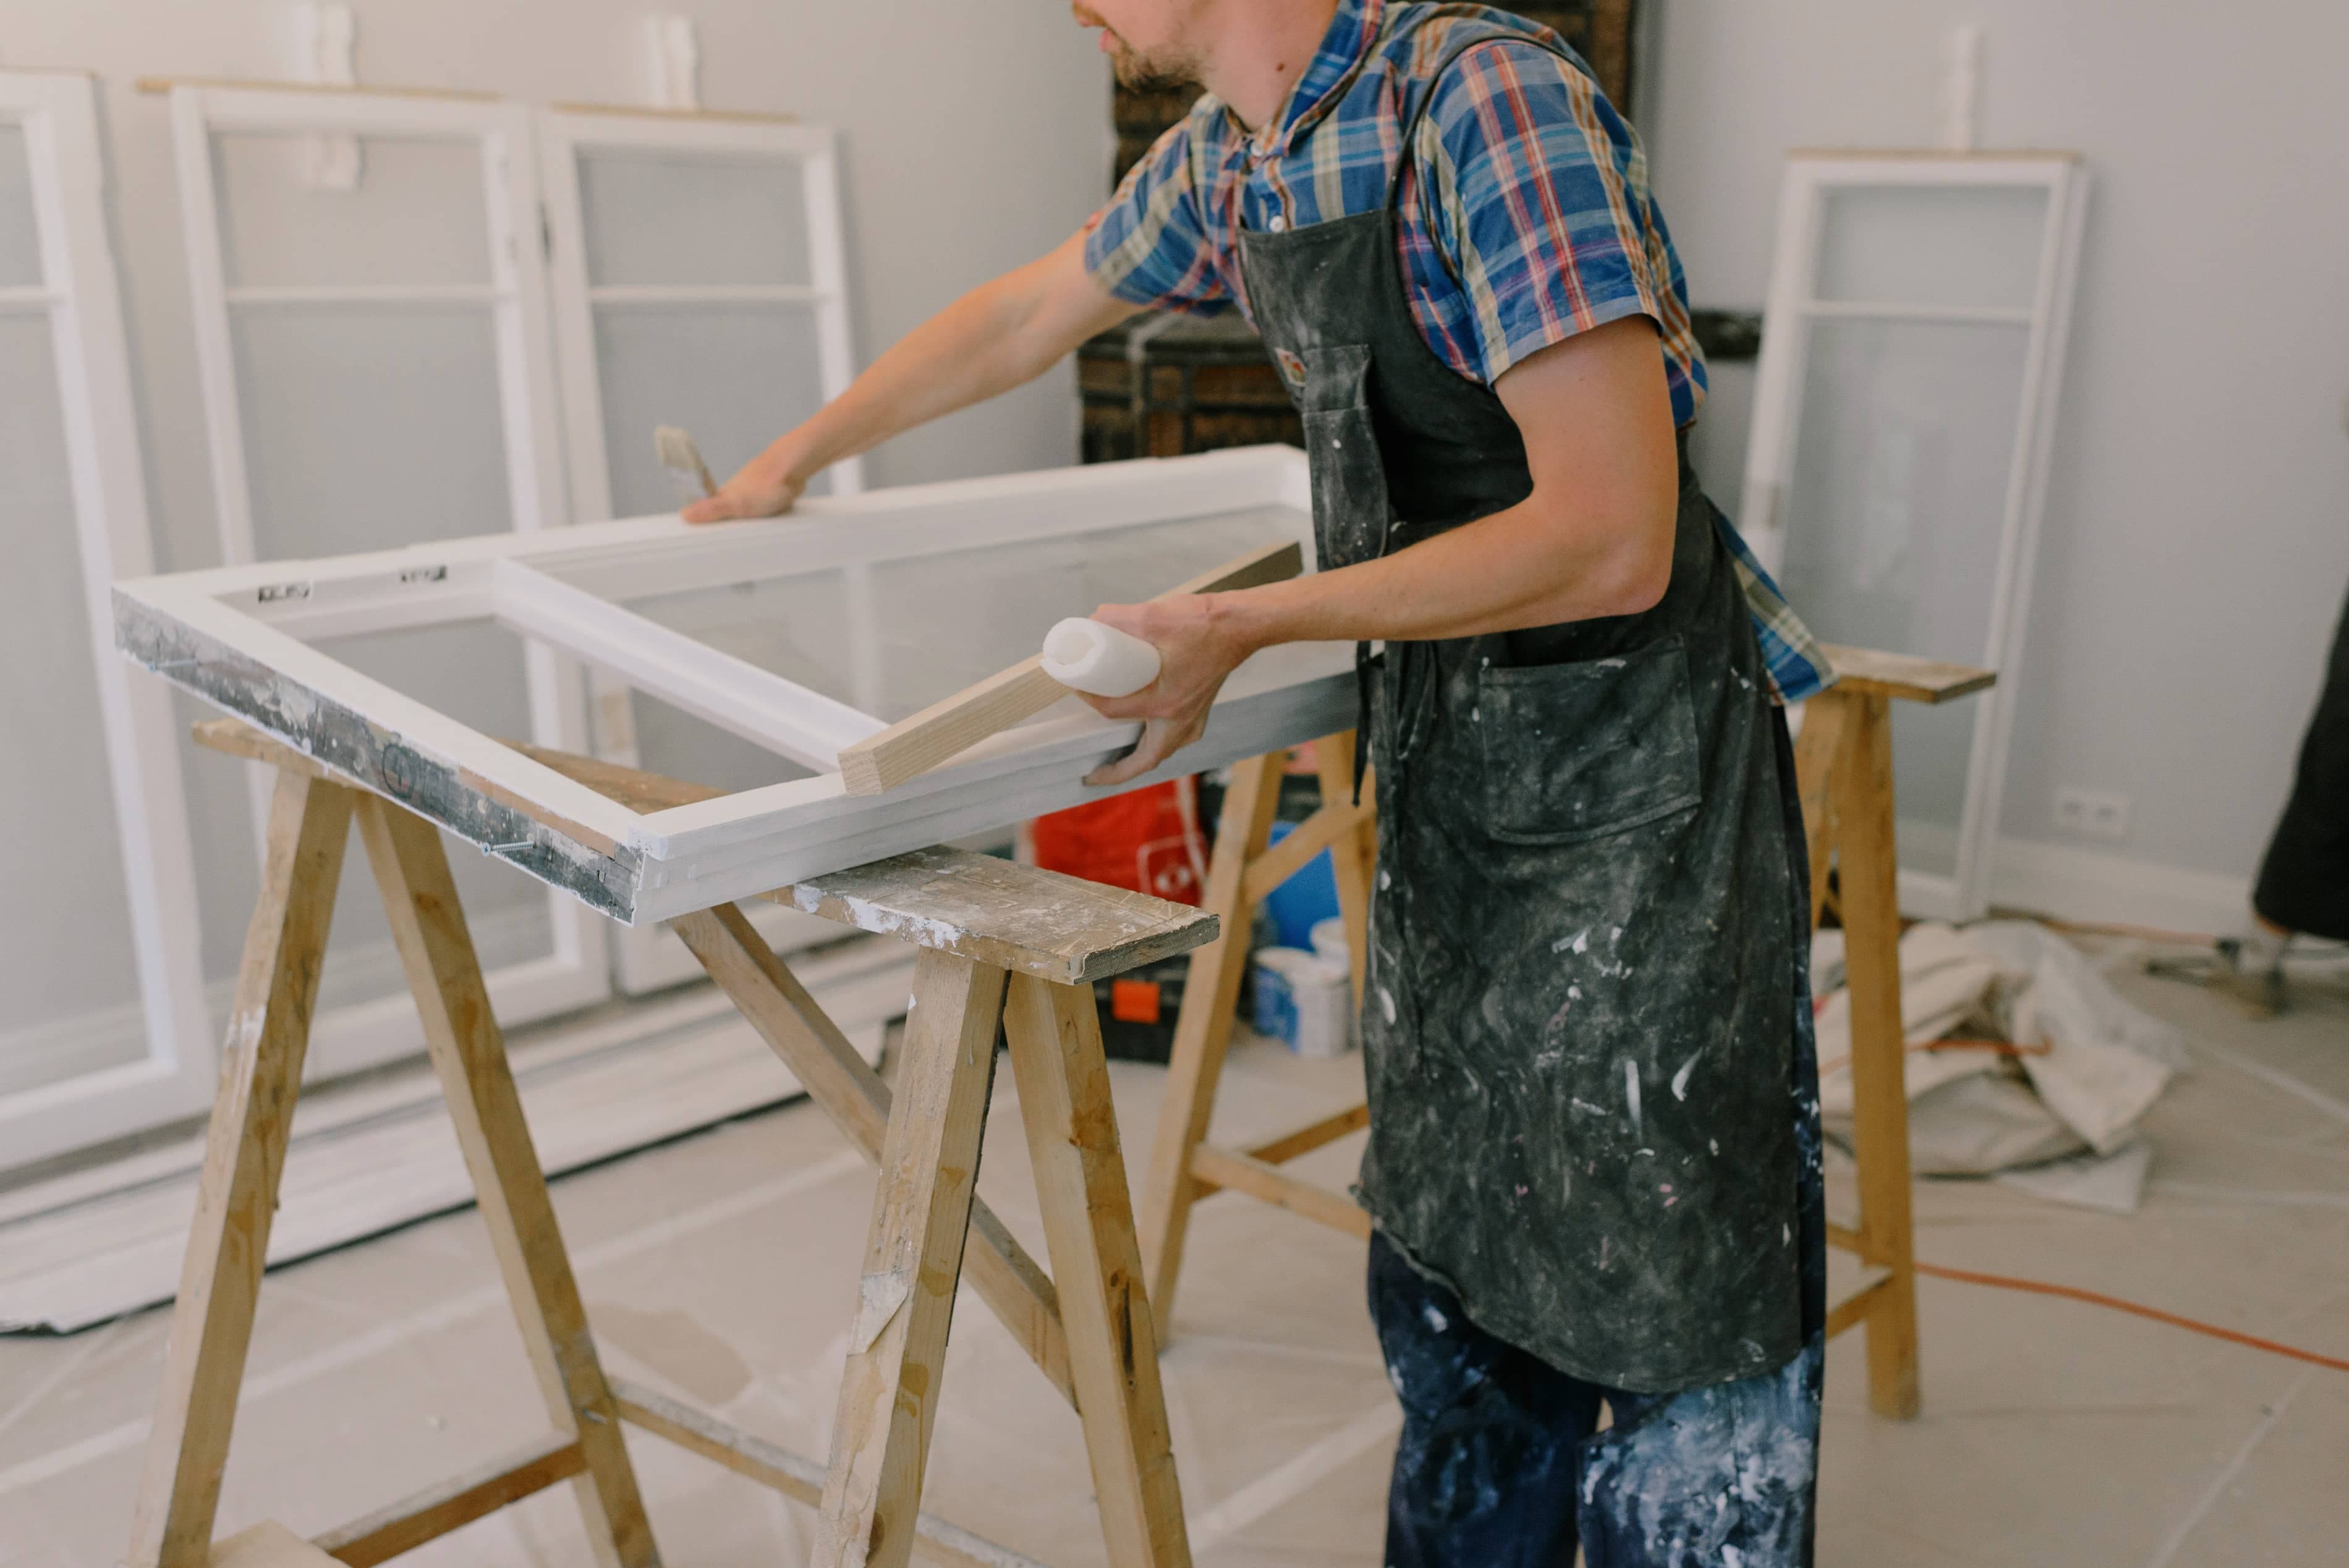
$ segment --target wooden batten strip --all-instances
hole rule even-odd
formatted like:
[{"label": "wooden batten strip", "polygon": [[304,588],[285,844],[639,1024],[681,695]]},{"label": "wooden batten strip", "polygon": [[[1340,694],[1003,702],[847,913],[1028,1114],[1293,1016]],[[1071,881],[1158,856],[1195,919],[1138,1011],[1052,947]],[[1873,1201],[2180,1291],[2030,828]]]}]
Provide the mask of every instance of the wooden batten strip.
[{"label": "wooden batten strip", "polygon": [[[877,734],[839,750],[843,789],[850,795],[877,795],[926,773],[975,745],[1040,712],[1069,694],[1069,689],[1042,672],[1040,656],[1027,659],[933,705]],[[1237,590],[1292,578],[1302,571],[1302,548],[1293,541],[1253,551],[1160,594],[1158,599]]]},{"label": "wooden batten strip", "polygon": [[1369,1106],[1365,1102],[1246,1150],[1248,1157],[1270,1165],[1278,1165],[1362,1129],[1369,1124]]},{"label": "wooden batten strip", "polygon": [[1282,1174],[1275,1166],[1248,1155],[1202,1142],[1192,1150],[1189,1171],[1195,1181],[1247,1193],[1324,1225],[1368,1240],[1371,1228],[1368,1213],[1346,1196]]},{"label": "wooden batten strip", "polygon": [[369,1568],[481,1518],[507,1505],[585,1471],[586,1459],[576,1439],[555,1433],[470,1472],[434,1485],[314,1540],[313,1544],[349,1568]]},{"label": "wooden batten strip", "polygon": [[[612,1385],[621,1418],[771,1491],[810,1507],[819,1507],[826,1471],[818,1463],[727,1424],[637,1383],[614,1378]],[[916,1521],[916,1550],[925,1560],[956,1568],[1046,1568],[1043,1564],[976,1535],[925,1511]]]},{"label": "wooden batten strip", "polygon": [[1248,865],[1243,882],[1243,897],[1251,903],[1259,903],[1299,871],[1317,854],[1372,819],[1371,809],[1342,801],[1324,805]]}]

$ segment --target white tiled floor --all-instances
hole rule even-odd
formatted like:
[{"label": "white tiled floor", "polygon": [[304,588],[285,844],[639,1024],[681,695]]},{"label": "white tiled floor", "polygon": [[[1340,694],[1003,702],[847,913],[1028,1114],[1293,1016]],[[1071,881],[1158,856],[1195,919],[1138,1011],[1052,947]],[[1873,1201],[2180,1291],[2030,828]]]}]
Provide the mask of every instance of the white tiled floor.
[{"label": "white tiled floor", "polygon": [[[1925,1416],[1903,1425],[1866,1414],[1863,1346],[1848,1335],[1830,1351],[1819,1561],[1829,1567],[2025,1563],[2082,1568],[2349,1562],[2349,1377],[2082,1305],[1929,1279],[1921,1286]],[[1919,1252],[1928,1262],[2084,1285],[2338,1357],[2349,1356],[2349,994],[2309,987],[2296,1015],[2253,1024],[2222,998],[2142,976],[2125,986],[2198,1041],[2197,1068],[2153,1112],[2154,1188],[2143,1212],[2125,1219],[2059,1208],[1993,1183],[1926,1183],[1918,1190]],[[564,1180],[555,1193],[607,1365],[804,1453],[821,1455],[873,1182],[817,1112],[802,1105]],[[441,1218],[270,1276],[222,1510],[223,1531],[267,1516],[312,1533],[528,1439],[542,1422],[477,1217]],[[1375,1564],[1395,1415],[1361,1304],[1360,1244],[1245,1200],[1223,1197],[1199,1210],[1166,1372],[1180,1468],[1202,1568]],[[119,1553],[161,1357],[165,1317],[152,1312],[66,1339],[0,1339],[0,1568],[93,1568]],[[1077,1425],[979,1303],[958,1311],[927,1496],[932,1510],[1060,1568],[1102,1563]],[[630,1435],[666,1561],[681,1565],[802,1562],[809,1524],[802,1511],[639,1432]],[[1297,1124],[1359,1092],[1355,1064],[1299,1062],[1258,1047],[1234,1059],[1218,1129],[1230,1140]],[[561,1490],[486,1520],[404,1561],[451,1567],[586,1563],[574,1505]],[[1041,1254],[1009,1074],[1001,1075],[980,1190]],[[1164,1075],[1123,1065],[1114,1073],[1132,1165],[1145,1152]],[[1359,1150],[1351,1140],[1299,1162],[1306,1174],[1341,1184]]]}]

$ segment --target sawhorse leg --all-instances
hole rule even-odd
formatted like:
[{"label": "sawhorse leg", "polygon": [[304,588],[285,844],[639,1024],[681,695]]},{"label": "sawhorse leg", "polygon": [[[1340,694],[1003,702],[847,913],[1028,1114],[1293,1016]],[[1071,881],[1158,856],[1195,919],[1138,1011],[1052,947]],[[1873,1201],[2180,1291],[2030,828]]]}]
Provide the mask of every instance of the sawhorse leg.
[{"label": "sawhorse leg", "polygon": [[1899,946],[1900,933],[1889,699],[1875,693],[1833,688],[1808,702],[1797,749],[1797,769],[1810,851],[1813,924],[1823,908],[1828,857],[1835,854],[1851,1005],[1854,1150],[1862,1212],[1857,1231],[1830,1226],[1830,1239],[1888,1273],[1828,1314],[1829,1335],[1857,1324],[1866,1326],[1871,1409],[1888,1418],[1911,1418],[1920,1410],[1909,1140]]},{"label": "sawhorse leg", "polygon": [[1330,851],[1348,938],[1356,1004],[1361,1004],[1368,965],[1370,906],[1376,856],[1374,809],[1353,804],[1354,735],[1344,731],[1316,742],[1323,805],[1278,845],[1268,848],[1285,754],[1272,753],[1234,765],[1202,905],[1222,921],[1219,939],[1194,953],[1169,1062],[1169,1073],[1141,1212],[1143,1245],[1160,1344],[1172,1338],[1173,1311],[1193,1204],[1223,1186],[1243,1191],[1350,1233],[1368,1236],[1368,1217],[1349,1199],[1283,1174],[1277,1166],[1367,1125],[1367,1106],[1358,1105],[1247,1150],[1220,1149],[1206,1142],[1258,903],[1325,848]]},{"label": "sawhorse leg", "polygon": [[599,1562],[623,1568],[654,1568],[658,1560],[580,1304],[435,829],[404,812],[305,771],[281,769],[274,799],[263,890],[249,933],[169,1351],[161,1406],[150,1436],[129,1561],[139,1568],[202,1568],[212,1559],[212,1530],[345,846],[357,812],[526,1341],[562,1441],[538,1443],[508,1474],[476,1477],[373,1516],[361,1530],[337,1532],[329,1546],[345,1563],[372,1563],[419,1540],[420,1519],[439,1534],[512,1498],[514,1478],[581,1477],[580,1497]]},{"label": "sawhorse leg", "polygon": [[[878,1080],[735,908],[725,906],[672,923],[691,950],[833,1120],[879,1164],[881,1176],[839,1404],[814,1562],[827,1568],[898,1568],[911,1551],[958,1272],[967,1268],[976,1289],[1080,1411],[1111,1562],[1117,1568],[1186,1568],[1189,1557],[1153,1334],[1091,985],[1055,985],[929,948],[920,954],[895,1092]],[[1052,1265],[1049,1278],[972,1192],[984,1130],[997,1017],[1005,1022]]]}]

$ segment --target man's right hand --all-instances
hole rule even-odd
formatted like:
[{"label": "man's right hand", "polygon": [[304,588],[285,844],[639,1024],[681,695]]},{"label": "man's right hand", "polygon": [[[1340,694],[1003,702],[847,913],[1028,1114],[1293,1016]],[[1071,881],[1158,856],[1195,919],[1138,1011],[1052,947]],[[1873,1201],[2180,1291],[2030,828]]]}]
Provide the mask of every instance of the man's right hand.
[{"label": "man's right hand", "polygon": [[790,511],[806,485],[762,452],[732,476],[716,493],[681,510],[684,521],[692,524],[775,516]]}]

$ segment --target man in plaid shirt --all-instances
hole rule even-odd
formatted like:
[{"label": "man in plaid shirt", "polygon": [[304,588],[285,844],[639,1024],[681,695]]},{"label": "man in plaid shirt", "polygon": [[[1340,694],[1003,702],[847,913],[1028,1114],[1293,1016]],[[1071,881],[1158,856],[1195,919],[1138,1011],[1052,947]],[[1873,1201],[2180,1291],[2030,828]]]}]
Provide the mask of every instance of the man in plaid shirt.
[{"label": "man in plaid shirt", "polygon": [[1097,612],[1161,650],[1159,681],[1100,710],[1146,723],[1137,749],[1092,776],[1106,787],[1143,775],[1198,736],[1221,681],[1251,652],[1287,640],[1358,643],[1381,839],[1363,1032],[1372,1115],[1360,1193],[1371,1216],[1371,1306],[1405,1416],[1390,1497],[1386,1562],[1394,1568],[1558,1564],[1797,1564],[1810,1561],[1824,1302],[1824,1225],[1806,975],[1806,857],[1779,700],[1799,700],[1833,677],[1816,645],[1695,482],[1683,446],[1706,387],[1681,273],[1634,135],[1560,39],[1505,11],[1389,0],[1077,0],[1129,85],[1197,78],[1210,89],[1083,229],[1049,255],[958,300],[687,515],[696,521],[786,511],[811,474],[905,428],[1032,378],[1086,338],[1143,307],[1248,313],[1305,418],[1320,571],[1288,583]]}]

